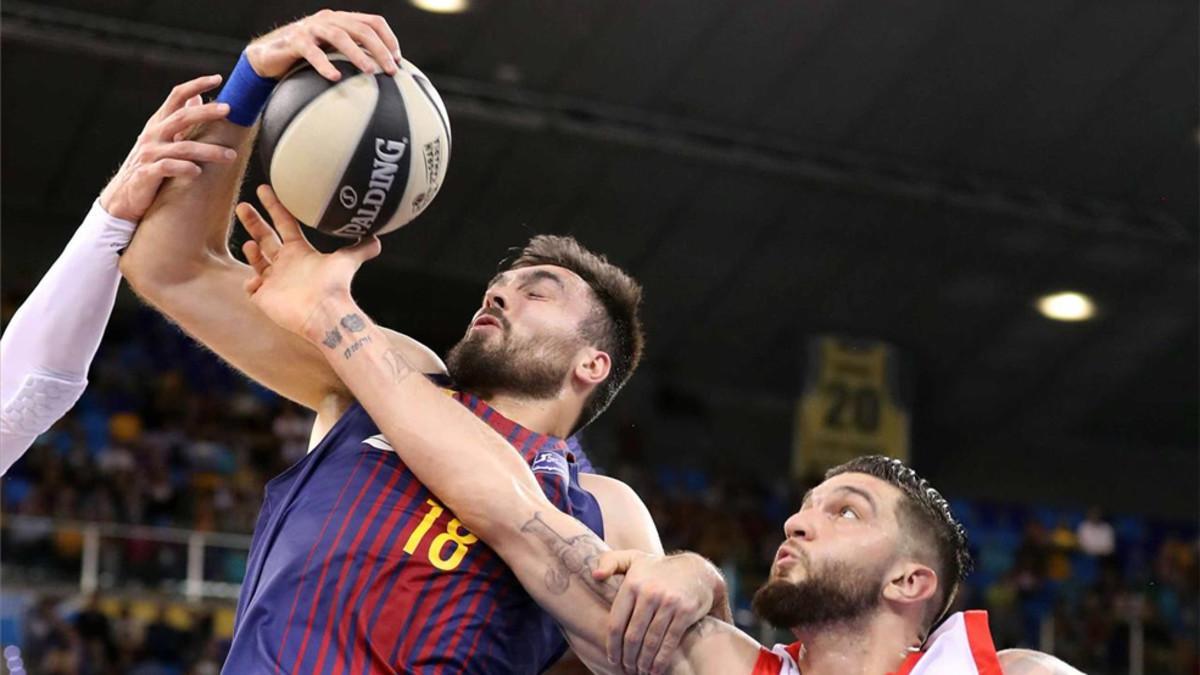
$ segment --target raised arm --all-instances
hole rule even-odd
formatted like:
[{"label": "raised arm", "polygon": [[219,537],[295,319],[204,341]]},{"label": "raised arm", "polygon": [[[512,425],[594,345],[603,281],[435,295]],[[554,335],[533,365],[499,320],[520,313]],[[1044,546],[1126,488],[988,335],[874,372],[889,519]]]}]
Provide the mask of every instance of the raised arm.
[{"label": "raised arm", "polygon": [[[257,243],[248,247],[258,275],[247,287],[254,303],[280,325],[316,344],[416,476],[457,514],[458,518],[502,557],[536,601],[558,621],[579,657],[596,672],[621,672],[605,656],[608,614],[621,586],[620,576],[598,581],[594,575],[607,545],[581,523],[550,505],[524,461],[503,438],[419,374],[403,353],[391,347],[383,333],[364,315],[349,296],[349,281],[361,263],[379,253],[379,241],[373,238],[330,255],[319,255],[304,240],[299,226],[264,193],[283,241],[270,260],[256,254]],[[688,631],[671,673],[749,673],[758,656],[759,645],[735,628],[708,617]]]},{"label": "raised arm", "polygon": [[[252,269],[234,258],[228,248],[232,211],[253,145],[256,128],[223,120],[202,125],[195,133],[196,141],[224,146],[237,152],[237,161],[229,164],[206,164],[200,173],[173,178],[166,184],[121,260],[121,270],[137,293],[211,350],[256,381],[288,398],[320,412],[332,407],[339,415],[347,392],[316,349],[272,323],[247,300],[242,286],[252,275]],[[398,47],[395,37],[381,16],[323,10],[252,41],[244,55],[258,78],[277,78],[305,59],[323,75],[335,80],[341,76],[320,47],[336,47],[362,69],[395,72]],[[435,355],[408,338],[393,333],[392,337],[418,367],[433,372],[443,368]],[[236,101],[232,117],[252,126],[258,111],[238,110]]]}]

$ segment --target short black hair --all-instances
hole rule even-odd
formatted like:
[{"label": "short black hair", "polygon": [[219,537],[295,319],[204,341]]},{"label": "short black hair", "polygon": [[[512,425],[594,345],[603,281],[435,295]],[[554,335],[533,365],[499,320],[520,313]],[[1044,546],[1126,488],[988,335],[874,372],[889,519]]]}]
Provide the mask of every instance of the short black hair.
[{"label": "short black hair", "polygon": [[639,314],[643,289],[629,274],[609,261],[606,256],[592,252],[570,236],[535,235],[523,249],[515,250],[512,258],[501,262],[501,268],[514,269],[538,265],[555,265],[572,271],[585,281],[595,296],[597,306],[591,317],[583,322],[580,332],[585,339],[611,357],[611,371],[605,381],[590,395],[572,432],[577,432],[601,414],[636,370],[643,354],[645,339]]},{"label": "short black hair", "polygon": [[849,473],[862,473],[882,480],[899,489],[905,495],[896,513],[901,527],[916,542],[931,551],[936,562],[935,571],[938,575],[941,598],[937,604],[938,612],[927,613],[924,628],[925,632],[946,614],[973,565],[969,551],[965,528],[955,518],[947,501],[930,483],[898,459],[877,455],[870,455],[857,458],[828,470],[825,475],[826,480],[838,475]]}]

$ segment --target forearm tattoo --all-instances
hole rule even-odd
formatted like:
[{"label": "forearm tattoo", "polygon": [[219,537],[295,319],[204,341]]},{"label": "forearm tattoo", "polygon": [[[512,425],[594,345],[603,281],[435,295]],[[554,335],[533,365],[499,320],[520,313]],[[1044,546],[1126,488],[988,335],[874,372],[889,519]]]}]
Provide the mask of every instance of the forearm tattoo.
[{"label": "forearm tattoo", "polygon": [[543,520],[540,513],[535,513],[533,518],[521,527],[522,532],[534,536],[552,553],[554,562],[547,569],[544,580],[547,590],[558,596],[567,591],[572,577],[576,577],[587,588],[611,606],[621,583],[614,577],[598,582],[592,576],[603,548],[599,539],[591,532],[565,539]]},{"label": "forearm tattoo", "polygon": [[342,336],[336,327],[327,331],[322,341],[325,346],[331,349],[335,348],[342,342]]},{"label": "forearm tattoo", "polygon": [[[600,600],[605,608],[610,608],[624,579],[623,575],[613,576],[604,581],[596,581],[592,575],[597,566],[599,556],[606,548],[601,540],[590,532],[568,538],[563,537],[541,518],[541,513],[535,513],[533,518],[522,526],[521,531],[536,538],[552,555],[553,561],[547,569],[543,581],[546,589],[557,596],[568,591],[572,577],[576,578]],[[714,632],[729,629],[730,626],[712,617],[705,617],[693,626],[684,637],[684,645]]]},{"label": "forearm tattoo", "polygon": [[355,353],[365,345],[371,342],[370,336],[364,336],[347,346],[343,353],[344,359],[349,359]]},{"label": "forearm tattoo", "polygon": [[350,332],[357,332],[362,331],[365,327],[365,322],[361,316],[355,312],[347,315],[340,320],[341,326]]},{"label": "forearm tattoo", "polygon": [[409,364],[399,349],[393,347],[388,349],[383,355],[383,359],[388,368],[388,371],[394,382],[399,384],[415,371]]},{"label": "forearm tattoo", "polygon": [[[342,328],[351,333],[359,332],[365,329],[366,324],[362,316],[356,313],[350,313],[341,318],[339,322]],[[346,360],[371,341],[370,336],[362,336],[347,346],[343,352],[343,356]],[[336,326],[327,332],[323,343],[331,349],[336,348],[342,341],[341,333]]]}]

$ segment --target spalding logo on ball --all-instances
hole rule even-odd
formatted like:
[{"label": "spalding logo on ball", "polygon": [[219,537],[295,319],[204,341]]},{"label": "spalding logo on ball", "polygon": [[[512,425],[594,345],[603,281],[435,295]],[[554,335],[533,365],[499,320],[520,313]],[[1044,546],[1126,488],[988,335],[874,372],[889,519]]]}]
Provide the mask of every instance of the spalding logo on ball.
[{"label": "spalding logo on ball", "polygon": [[425,209],[437,193],[446,172],[451,146],[449,120],[442,100],[426,76],[410,62],[402,60],[397,75],[365,74],[339,55],[332,61],[343,76],[337,83],[323,78],[310,66],[301,67],[286,76],[274,90],[263,114],[259,148],[268,179],[283,205],[300,221],[328,234],[350,238],[386,234],[408,223]]}]

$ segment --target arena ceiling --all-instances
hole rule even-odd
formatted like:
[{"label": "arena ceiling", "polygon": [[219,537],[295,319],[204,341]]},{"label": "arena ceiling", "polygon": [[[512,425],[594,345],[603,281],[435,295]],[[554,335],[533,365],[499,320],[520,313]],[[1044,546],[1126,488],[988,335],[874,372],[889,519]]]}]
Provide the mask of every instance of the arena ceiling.
[{"label": "arena ceiling", "polygon": [[[1026,448],[1105,448],[1149,459],[1195,455],[1198,430],[1198,14],[1195,0],[1047,0],[989,3],[931,0],[877,2],[700,0],[475,1],[472,11],[456,16],[429,15],[402,2],[348,3],[390,17],[407,56],[429,73],[449,105],[456,141],[446,185],[420,221],[385,240],[385,256],[363,275],[367,305],[385,320],[442,348],[456,339],[499,257],[534,232],[571,233],[630,269],[646,285],[650,372],[663,387],[738,392],[784,403],[796,394],[804,336],[831,331],[884,338],[908,351],[916,367],[917,447],[946,452],[964,443]],[[6,0],[3,6],[3,196],[5,281],[44,269],[121,157],[144,119],[174,82],[205,72],[226,72],[247,36],[318,8],[314,3],[156,0]],[[1059,289],[1085,290],[1099,303],[1099,319],[1079,324],[1049,323],[1031,307],[1036,295]]]}]

